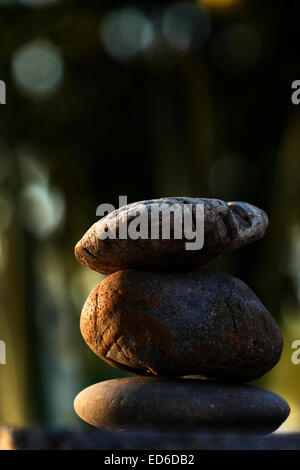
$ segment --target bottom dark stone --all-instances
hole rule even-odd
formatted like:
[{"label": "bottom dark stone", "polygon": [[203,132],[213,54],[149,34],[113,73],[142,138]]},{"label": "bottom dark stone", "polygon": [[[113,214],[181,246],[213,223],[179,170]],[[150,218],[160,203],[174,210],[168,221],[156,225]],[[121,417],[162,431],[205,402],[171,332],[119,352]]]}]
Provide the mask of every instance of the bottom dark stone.
[{"label": "bottom dark stone", "polygon": [[106,381],[90,386],[78,394],[74,402],[75,411],[86,422],[103,430],[128,430],[132,429],[155,430],[180,430],[203,432],[230,432],[268,434],[276,430],[288,416],[290,411],[288,404],[279,396],[266,390],[246,385],[225,384],[206,380],[184,379],[170,379],[134,377]]}]

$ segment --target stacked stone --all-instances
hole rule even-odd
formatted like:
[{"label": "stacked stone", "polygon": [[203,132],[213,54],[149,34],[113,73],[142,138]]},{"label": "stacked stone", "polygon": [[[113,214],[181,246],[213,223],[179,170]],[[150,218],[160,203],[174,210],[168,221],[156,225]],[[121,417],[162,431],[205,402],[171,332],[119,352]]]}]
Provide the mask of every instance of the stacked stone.
[{"label": "stacked stone", "polygon": [[[254,293],[244,282],[227,274],[208,271],[203,266],[223,253],[246,245],[263,237],[268,224],[267,215],[261,210],[247,203],[235,202],[226,203],[217,199],[165,198],[126,205],[111,213],[93,225],[76,246],[76,256],[81,263],[98,272],[109,275],[92,291],[83,308],[81,319],[81,332],[87,344],[98,356],[113,366],[140,376],[106,381],[91,386],[79,393],[74,402],[76,412],[85,421],[102,429],[182,429],[209,432],[219,431],[268,433],[276,430],[289,414],[289,406],[282,398],[269,391],[244,384],[260,377],[273,368],[280,358],[283,342],[279,327]],[[204,204],[204,246],[198,250],[186,250],[186,240],[173,237],[167,240],[160,237],[156,239],[113,239],[102,234],[117,231],[125,215],[131,221],[144,212],[150,219],[152,207],[163,203],[170,206],[177,204],[184,210],[185,203],[192,205],[194,217],[197,204]]]}]

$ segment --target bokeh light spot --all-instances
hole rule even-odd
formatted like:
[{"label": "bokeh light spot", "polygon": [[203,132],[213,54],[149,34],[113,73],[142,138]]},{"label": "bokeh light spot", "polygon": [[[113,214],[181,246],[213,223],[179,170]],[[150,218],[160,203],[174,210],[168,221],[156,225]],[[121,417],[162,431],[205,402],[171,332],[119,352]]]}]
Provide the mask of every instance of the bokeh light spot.
[{"label": "bokeh light spot", "polygon": [[20,174],[23,184],[26,185],[30,183],[34,183],[46,186],[49,181],[49,174],[48,170],[44,164],[39,160],[31,154],[31,149],[27,149],[23,147],[19,151],[18,161],[20,172]]},{"label": "bokeh light spot", "polygon": [[55,91],[63,78],[63,60],[60,50],[48,40],[38,39],[27,44],[15,52],[12,61],[12,70],[14,79],[21,90],[27,94],[38,96],[49,95]]},{"label": "bokeh light spot", "polygon": [[22,193],[21,204],[22,218],[24,226],[31,232],[39,238],[43,239],[51,235],[60,225],[64,217],[65,209],[64,199],[61,193],[55,188],[50,188],[34,183],[26,186]]},{"label": "bokeh light spot", "polygon": [[241,2],[243,0],[198,0],[198,3],[204,5],[208,7],[214,8],[218,8],[222,9],[223,8],[227,8],[235,5]]},{"label": "bokeh light spot", "polygon": [[129,60],[135,57],[150,45],[154,35],[153,26],[150,20],[141,12],[135,8],[125,8],[108,13],[104,19],[100,29],[100,33],[104,47],[111,56],[120,60]]},{"label": "bokeh light spot", "polygon": [[178,51],[186,51],[190,49],[195,49],[201,46],[207,39],[210,31],[210,17],[204,8],[194,5],[186,3],[180,3],[171,6],[167,9],[163,17],[162,24],[163,33],[171,46]]}]

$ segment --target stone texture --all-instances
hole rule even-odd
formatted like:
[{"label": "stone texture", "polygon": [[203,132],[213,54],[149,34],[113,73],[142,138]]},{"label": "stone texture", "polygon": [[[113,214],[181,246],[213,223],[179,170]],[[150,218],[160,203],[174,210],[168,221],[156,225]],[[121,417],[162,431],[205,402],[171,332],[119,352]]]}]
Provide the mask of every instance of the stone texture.
[{"label": "stone texture", "polygon": [[[109,274],[124,269],[175,270],[200,266],[204,265],[214,258],[225,252],[244,246],[264,236],[268,221],[267,215],[261,210],[252,205],[241,202],[225,202],[218,199],[175,197],[145,201],[130,204],[107,215],[91,227],[76,246],[75,251],[78,260],[91,269],[104,274]],[[137,217],[136,210],[149,217],[150,207],[163,203],[170,205],[180,204],[182,211],[185,204],[193,204],[193,213],[195,218],[195,203],[205,203],[204,232],[204,245],[201,249],[188,251],[185,247],[186,239],[174,239],[169,240],[163,239],[154,240],[150,238],[146,240],[142,239],[132,240],[109,239],[101,240],[100,235],[107,231],[113,231],[117,228],[124,215],[128,215],[128,223]]]},{"label": "stone texture", "polygon": [[214,378],[239,382],[246,382],[260,377],[274,366],[279,360],[282,349],[282,335],[276,323],[249,287],[241,281],[227,274],[211,272],[203,269],[198,271],[172,273],[128,270],[115,273],[103,280],[92,292],[84,305],[81,317],[81,332],[86,342],[97,355],[112,365],[142,375],[165,376],[179,376],[199,374]]},{"label": "stone texture", "polygon": [[203,380],[181,379],[139,378],[126,378],[106,381],[90,386],[78,394],[74,402],[75,411],[85,421],[101,429],[114,430],[143,429],[182,429],[209,432],[252,432],[265,434],[276,430],[289,414],[289,406],[280,396],[263,389],[242,385],[234,385]]}]

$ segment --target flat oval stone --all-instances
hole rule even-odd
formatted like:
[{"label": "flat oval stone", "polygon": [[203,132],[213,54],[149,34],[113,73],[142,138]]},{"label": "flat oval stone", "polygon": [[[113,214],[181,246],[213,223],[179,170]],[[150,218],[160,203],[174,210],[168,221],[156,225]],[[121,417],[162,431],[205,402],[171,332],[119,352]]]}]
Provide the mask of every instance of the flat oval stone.
[{"label": "flat oval stone", "polygon": [[251,386],[227,384],[203,380],[185,379],[133,378],[108,380],[91,386],[78,394],[74,402],[75,412],[86,422],[101,429],[112,430],[149,429],[171,429],[192,430],[202,432],[211,432],[221,431],[247,433],[251,432],[263,434],[275,431],[288,416],[290,411],[288,404],[279,396],[269,391]]},{"label": "flat oval stone", "polygon": [[[244,246],[263,237],[268,224],[268,218],[264,211],[250,204],[241,202],[225,202],[218,199],[175,197],[173,198],[164,198],[133,203],[116,210],[104,217],[92,226],[75,247],[75,254],[79,261],[91,269],[104,274],[110,274],[123,269],[168,270],[190,268],[205,265],[211,260],[225,252]],[[151,238],[152,232],[149,227],[146,234],[149,238],[121,239],[119,227],[127,221],[128,228],[131,223],[137,223],[137,218],[148,221],[150,227],[151,220],[155,229],[155,218],[153,214],[163,203],[168,207],[177,205],[179,214],[183,215],[186,208],[190,207],[194,230],[200,228],[200,217],[196,210],[198,204],[204,204],[204,243],[202,248],[192,249],[186,249],[187,238],[184,224],[179,224],[179,232],[177,236],[171,221],[170,226],[170,239],[164,239],[162,229],[162,217],[157,219],[157,239]]]},{"label": "flat oval stone", "polygon": [[260,377],[273,367],[279,360],[283,344],[281,332],[274,320],[250,288],[243,282],[227,274],[211,272],[204,269],[197,271],[174,273],[128,270],[115,273],[106,278],[92,291],[83,308],[80,324],[82,335],[89,346],[97,355],[112,365],[141,375],[168,376],[203,375],[214,378],[239,382],[246,382]]}]

